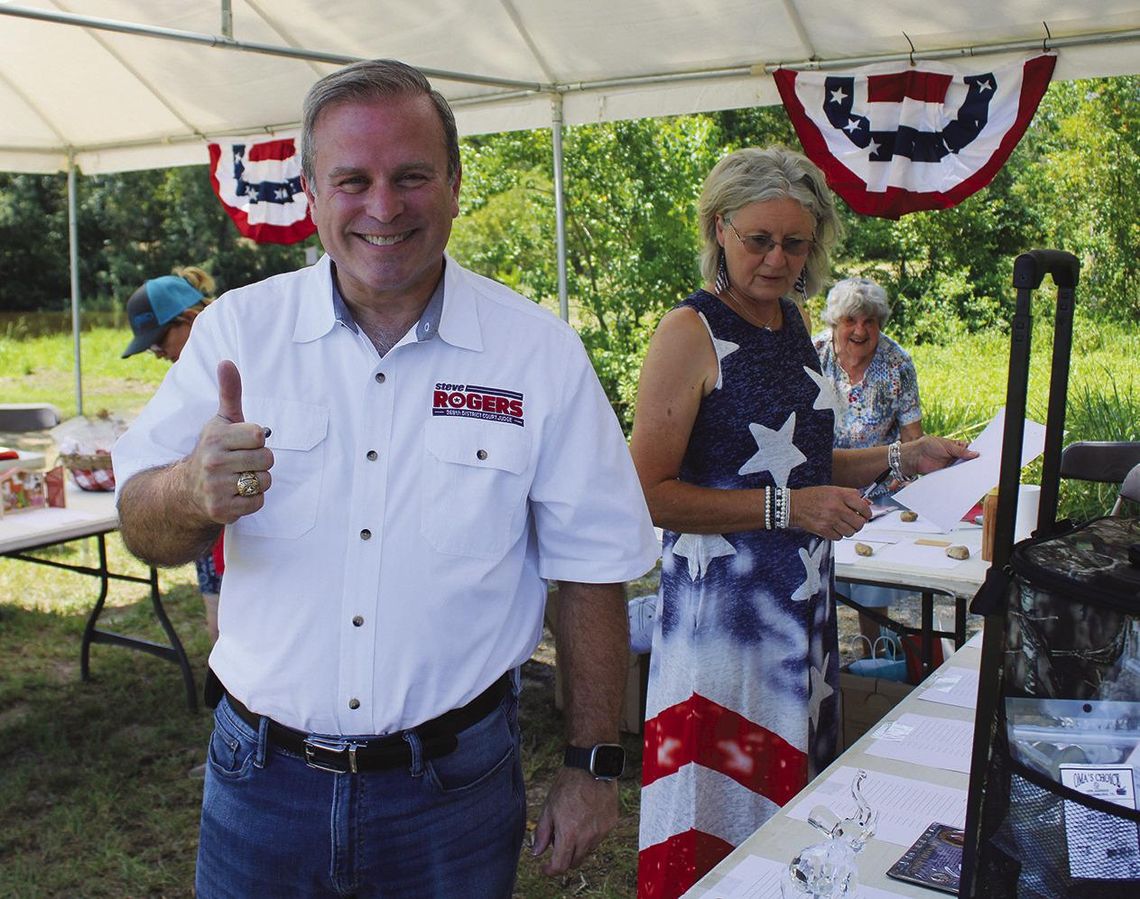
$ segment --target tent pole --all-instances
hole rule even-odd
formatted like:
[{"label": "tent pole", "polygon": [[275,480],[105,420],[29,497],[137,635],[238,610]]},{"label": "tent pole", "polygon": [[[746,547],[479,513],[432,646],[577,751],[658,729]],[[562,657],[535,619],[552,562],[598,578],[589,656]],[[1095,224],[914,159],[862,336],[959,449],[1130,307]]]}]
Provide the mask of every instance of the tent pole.
[{"label": "tent pole", "polygon": [[71,304],[74,351],[75,383],[77,415],[83,415],[83,405],[81,363],[80,319],[79,304],[78,239],[76,174],[77,168],[73,157],[69,160],[68,175],[68,212],[69,234],[69,257]]},{"label": "tent pole", "polygon": [[563,117],[563,99],[561,94],[556,94],[552,102],[552,133],[554,189],[556,222],[556,242],[558,289],[560,316],[565,321],[569,322],[566,257],[565,212],[563,186],[563,146],[562,139]]}]

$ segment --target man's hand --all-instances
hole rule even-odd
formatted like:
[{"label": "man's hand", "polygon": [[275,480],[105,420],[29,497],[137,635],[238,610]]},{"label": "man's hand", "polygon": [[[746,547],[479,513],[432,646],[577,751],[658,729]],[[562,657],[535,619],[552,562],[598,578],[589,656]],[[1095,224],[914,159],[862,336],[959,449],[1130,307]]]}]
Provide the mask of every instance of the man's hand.
[{"label": "man's hand", "polygon": [[[263,493],[270,488],[272,481],[269,471],[274,461],[272,451],[264,446],[268,431],[258,424],[245,422],[241,402],[242,388],[239,370],[231,360],[219,362],[217,369],[219,396],[218,414],[204,426],[194,450],[180,465],[188,481],[189,493],[200,517],[220,525],[230,524],[245,515],[258,511],[264,504]],[[237,485],[241,472],[254,472],[261,491],[253,496],[239,495]]]},{"label": "man's hand", "polygon": [[926,435],[918,439],[901,445],[902,468],[905,475],[925,474],[941,469],[959,459],[972,459],[977,457],[978,453],[969,449],[966,440],[952,440],[932,435]]},{"label": "man's hand", "polygon": [[541,869],[548,876],[563,874],[578,866],[618,822],[617,781],[598,781],[587,771],[577,769],[561,768],[549,793],[535,831],[532,853],[536,858],[549,849],[553,850]]},{"label": "man's hand", "polygon": [[796,489],[791,492],[791,507],[789,525],[830,540],[836,540],[851,536],[860,530],[871,518],[871,504],[861,496],[859,491],[852,488],[831,486],[818,486]]}]

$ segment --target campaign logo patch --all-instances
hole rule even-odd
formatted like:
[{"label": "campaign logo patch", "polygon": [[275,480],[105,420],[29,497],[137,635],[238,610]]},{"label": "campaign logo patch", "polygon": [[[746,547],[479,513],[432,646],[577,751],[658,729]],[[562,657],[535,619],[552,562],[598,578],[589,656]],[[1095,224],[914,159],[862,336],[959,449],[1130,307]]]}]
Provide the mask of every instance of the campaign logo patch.
[{"label": "campaign logo patch", "polygon": [[436,384],[433,393],[432,416],[454,416],[509,423],[524,427],[524,393],[498,388],[469,384],[453,384],[440,382]]}]

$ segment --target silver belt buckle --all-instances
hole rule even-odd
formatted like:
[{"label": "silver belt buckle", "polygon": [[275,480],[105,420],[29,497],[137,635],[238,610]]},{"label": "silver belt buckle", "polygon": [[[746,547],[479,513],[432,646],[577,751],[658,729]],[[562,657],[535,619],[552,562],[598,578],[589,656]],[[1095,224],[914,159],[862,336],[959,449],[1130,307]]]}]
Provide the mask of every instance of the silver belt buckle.
[{"label": "silver belt buckle", "polygon": [[322,738],[310,736],[305,739],[304,744],[305,760],[307,765],[312,768],[333,773],[345,773],[345,769],[341,767],[334,767],[329,762],[325,762],[316,756],[316,750],[329,753],[337,757],[346,756],[348,761],[348,771],[354,774],[358,773],[356,753],[360,744],[350,741]]}]

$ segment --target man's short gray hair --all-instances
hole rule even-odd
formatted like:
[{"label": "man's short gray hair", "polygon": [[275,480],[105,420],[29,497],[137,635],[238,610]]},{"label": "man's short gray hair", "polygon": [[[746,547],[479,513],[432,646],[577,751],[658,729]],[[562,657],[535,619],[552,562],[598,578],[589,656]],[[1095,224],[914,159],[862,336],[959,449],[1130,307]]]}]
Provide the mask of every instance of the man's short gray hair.
[{"label": "man's short gray hair", "polygon": [[817,166],[801,154],[780,146],[765,148],[743,148],[721,159],[706,178],[698,206],[702,243],[700,258],[701,274],[708,283],[715,283],[721,250],[716,235],[716,216],[729,217],[740,209],[753,203],[785,199],[795,199],[814,218],[814,244],[804,268],[805,286],[808,295],[813,295],[821,288],[829,269],[829,255],[840,239],[841,225],[826,180]]},{"label": "man's short gray hair", "polygon": [[845,318],[865,316],[876,318],[881,329],[889,319],[891,311],[887,294],[884,288],[871,279],[865,278],[850,278],[837,282],[828,293],[826,306],[821,316],[825,323],[833,327]]},{"label": "man's short gray hair", "polygon": [[304,99],[301,141],[301,158],[302,170],[310,186],[314,188],[314,130],[322,112],[329,106],[349,102],[364,102],[399,96],[427,96],[432,102],[440,118],[444,133],[448,163],[448,180],[453,184],[460,171],[460,156],[456,123],[452,110],[444,97],[432,88],[426,77],[418,69],[399,61],[387,59],[359,61],[327,75],[312,86]]}]

